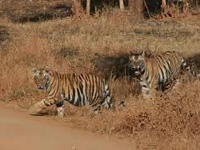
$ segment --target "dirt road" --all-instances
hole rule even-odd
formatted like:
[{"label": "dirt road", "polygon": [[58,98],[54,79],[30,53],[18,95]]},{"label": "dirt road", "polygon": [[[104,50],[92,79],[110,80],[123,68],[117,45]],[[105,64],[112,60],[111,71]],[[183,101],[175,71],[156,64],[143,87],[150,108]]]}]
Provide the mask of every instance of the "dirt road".
[{"label": "dirt road", "polygon": [[104,136],[98,136],[92,133],[81,130],[68,128],[66,124],[48,119],[44,117],[31,116],[27,113],[15,108],[9,106],[4,104],[5,103],[0,103],[0,150],[56,150],[60,149],[65,150],[131,150],[130,143],[127,141],[108,137]]}]

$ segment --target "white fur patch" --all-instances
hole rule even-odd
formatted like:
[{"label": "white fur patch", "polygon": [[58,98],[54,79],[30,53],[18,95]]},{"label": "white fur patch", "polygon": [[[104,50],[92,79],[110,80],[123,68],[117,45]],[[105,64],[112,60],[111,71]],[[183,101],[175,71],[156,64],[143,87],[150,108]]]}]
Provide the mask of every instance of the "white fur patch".
[{"label": "white fur patch", "polygon": [[62,107],[57,107],[57,115],[61,118],[65,117],[64,116],[64,108]]}]

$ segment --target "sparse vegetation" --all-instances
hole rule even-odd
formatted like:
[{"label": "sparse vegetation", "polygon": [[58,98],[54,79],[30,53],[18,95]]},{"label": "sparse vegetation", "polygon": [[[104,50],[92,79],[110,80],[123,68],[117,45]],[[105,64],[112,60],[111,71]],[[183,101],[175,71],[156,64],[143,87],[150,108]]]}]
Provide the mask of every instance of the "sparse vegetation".
[{"label": "sparse vegetation", "polygon": [[[1,19],[0,24],[3,28],[0,32],[0,99],[4,101],[16,101],[20,107],[27,109],[35,102],[40,100],[44,97],[43,93],[38,92],[34,83],[31,71],[31,67],[41,67],[47,65],[60,72],[77,73],[89,73],[102,74],[101,72],[97,72],[93,61],[96,56],[117,56],[121,54],[127,54],[131,51],[147,49],[154,53],[159,51],[174,50],[183,53],[186,57],[195,58],[194,61],[198,63],[198,55],[193,55],[199,53],[200,42],[200,25],[199,16],[189,16],[185,18],[167,19],[162,21],[154,20],[135,21],[133,17],[117,11],[111,12],[103,12],[102,16],[97,17],[83,16],[80,18],[75,18],[71,17],[63,19],[51,20],[43,22],[22,24],[20,23],[14,23],[7,19]],[[140,96],[137,83],[124,79],[110,81],[116,103],[122,100],[126,102],[126,107],[117,107],[116,112],[107,112],[94,116],[88,113],[88,108],[79,108],[68,105],[66,108],[66,116],[64,119],[67,125],[78,127],[97,132],[123,136],[127,136],[136,141],[136,148],[141,149],[192,149],[196,150],[200,148],[199,142],[200,124],[200,90],[200,80],[180,83],[180,88],[166,92],[166,94],[158,93],[155,101],[144,101]]]}]

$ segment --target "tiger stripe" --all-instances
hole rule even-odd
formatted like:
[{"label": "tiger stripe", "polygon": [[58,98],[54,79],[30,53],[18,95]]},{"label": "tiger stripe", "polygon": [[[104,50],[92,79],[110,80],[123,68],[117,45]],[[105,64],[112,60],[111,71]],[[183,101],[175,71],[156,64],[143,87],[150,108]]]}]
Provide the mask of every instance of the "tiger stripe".
[{"label": "tiger stripe", "polygon": [[141,53],[132,53],[130,57],[129,58],[129,68],[133,70],[134,74],[133,76],[139,79],[142,90],[143,97],[148,99],[150,98],[154,98],[154,94],[155,90],[165,90],[170,83],[177,82],[182,69],[184,69],[188,67],[186,62],[180,53],[173,51],[168,51],[161,53],[163,54],[158,54],[152,57],[146,57],[143,50],[143,52]]},{"label": "tiger stripe", "polygon": [[75,106],[85,106],[90,105],[96,113],[101,107],[102,106],[108,109],[110,109],[113,105],[109,89],[109,86],[106,84],[105,79],[99,77],[91,74],[83,74],[79,75],[71,74],[62,74],[54,71],[49,68],[45,68],[33,69],[35,82],[39,90],[46,91],[48,94],[47,99],[44,99],[33,105],[29,110],[31,114],[35,114],[40,113],[41,110],[51,105],[56,104],[58,108],[62,115],[64,113],[62,108],[64,107],[64,102],[68,102]]}]

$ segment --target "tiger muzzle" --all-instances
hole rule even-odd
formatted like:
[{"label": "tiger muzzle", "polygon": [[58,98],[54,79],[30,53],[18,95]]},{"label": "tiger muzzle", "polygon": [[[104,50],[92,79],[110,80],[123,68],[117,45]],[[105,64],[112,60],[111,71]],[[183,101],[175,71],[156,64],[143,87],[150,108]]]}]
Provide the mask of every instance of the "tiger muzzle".
[{"label": "tiger muzzle", "polygon": [[42,91],[47,89],[44,87],[46,86],[38,86],[38,90]]}]

